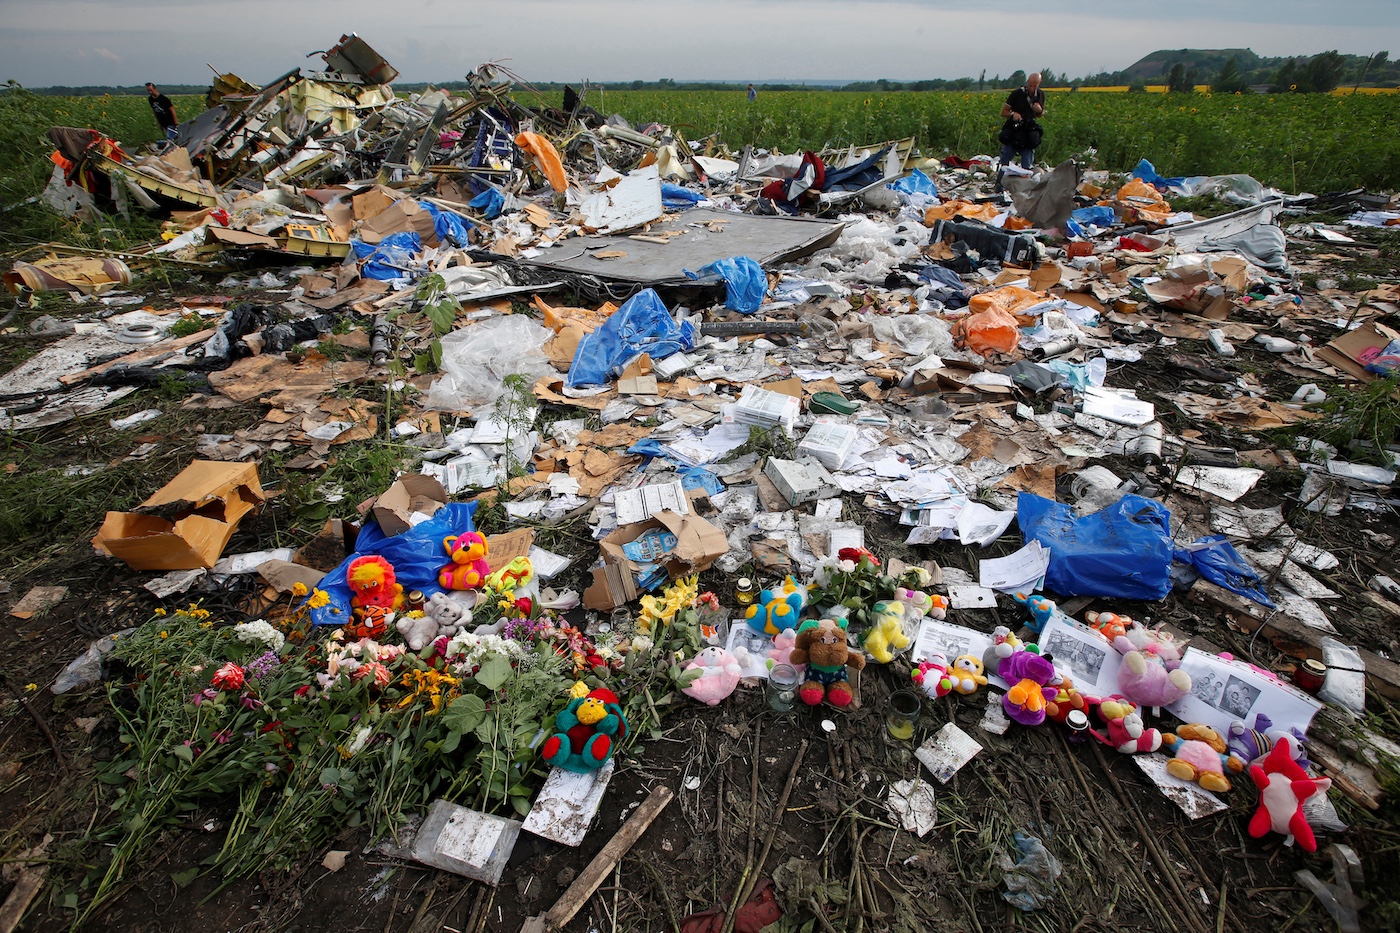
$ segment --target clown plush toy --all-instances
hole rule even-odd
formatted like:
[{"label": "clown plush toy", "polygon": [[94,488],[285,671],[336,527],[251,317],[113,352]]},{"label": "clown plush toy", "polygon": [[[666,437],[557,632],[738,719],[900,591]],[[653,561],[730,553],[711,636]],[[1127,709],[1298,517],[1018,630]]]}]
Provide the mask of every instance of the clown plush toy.
[{"label": "clown plush toy", "polygon": [[611,690],[599,688],[569,702],[564,711],[557,715],[555,723],[556,733],[545,740],[541,748],[542,755],[549,764],[575,773],[589,773],[602,767],[615,750],[615,745],[627,736],[627,725],[617,697]]}]

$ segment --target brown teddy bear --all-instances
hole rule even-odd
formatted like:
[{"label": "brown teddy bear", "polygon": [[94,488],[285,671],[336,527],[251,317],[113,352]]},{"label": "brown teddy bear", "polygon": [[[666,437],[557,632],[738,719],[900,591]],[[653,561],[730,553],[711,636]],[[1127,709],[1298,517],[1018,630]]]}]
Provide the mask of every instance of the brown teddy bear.
[{"label": "brown teddy bear", "polygon": [[799,696],[807,705],[817,705],[824,699],[835,707],[847,707],[855,698],[849,682],[847,664],[861,670],[866,662],[863,652],[853,651],[848,647],[845,627],[832,618],[807,621],[799,629],[789,663],[806,666],[806,679],[799,690]]}]

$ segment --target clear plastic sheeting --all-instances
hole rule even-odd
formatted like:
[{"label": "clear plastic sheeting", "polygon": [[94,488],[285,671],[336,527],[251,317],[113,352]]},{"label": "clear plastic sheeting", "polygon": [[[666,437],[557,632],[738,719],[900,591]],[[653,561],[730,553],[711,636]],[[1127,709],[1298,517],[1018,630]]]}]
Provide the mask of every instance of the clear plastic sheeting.
[{"label": "clear plastic sheeting", "polygon": [[493,404],[504,393],[504,381],[507,376],[518,374],[525,376],[530,385],[553,370],[542,346],[552,333],[526,316],[513,314],[491,318],[453,332],[442,339],[442,358],[439,378],[434,381],[423,399],[427,410],[448,411],[473,411]]},{"label": "clear plastic sheeting", "polygon": [[1365,664],[1358,650],[1330,637],[1322,637],[1318,643],[1323,653],[1323,661],[1328,669],[1325,681],[1317,696],[1329,704],[1340,707],[1359,717],[1364,715],[1365,692]]},{"label": "clear plastic sheeting", "polygon": [[1029,911],[1045,907],[1054,896],[1056,882],[1063,870],[1061,862],[1050,852],[1039,838],[1028,833],[1016,831],[1014,837],[1020,858],[1014,865],[1004,853],[998,857],[1004,872],[1003,880],[1008,889],[1001,896],[1013,906],[1024,911]]},{"label": "clear plastic sheeting", "polygon": [[940,318],[923,315],[895,315],[891,316],[873,316],[870,322],[877,339],[897,345],[902,351],[911,356],[920,356],[931,353],[941,356],[951,355],[954,350],[952,335],[948,324]]}]

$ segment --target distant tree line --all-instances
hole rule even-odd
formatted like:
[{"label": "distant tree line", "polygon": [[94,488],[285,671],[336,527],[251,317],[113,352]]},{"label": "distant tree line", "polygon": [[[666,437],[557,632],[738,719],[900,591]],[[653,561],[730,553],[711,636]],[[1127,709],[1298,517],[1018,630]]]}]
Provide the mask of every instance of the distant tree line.
[{"label": "distant tree line", "polygon": [[[1392,61],[1385,50],[1368,56],[1341,54],[1335,50],[1299,57],[1260,57],[1248,49],[1208,50],[1183,49],[1154,52],[1125,69],[1073,78],[1046,68],[1041,69],[1043,87],[1126,87],[1141,91],[1149,85],[1166,86],[1169,92],[1188,93],[1205,84],[1215,93],[1326,93],[1343,86],[1400,87],[1400,61]],[[861,93],[907,91],[997,91],[1024,85],[1027,72],[1018,70],[1003,78],[999,73],[989,79],[984,70],[979,77],[901,81],[885,79],[844,83],[836,81],[754,83],[759,92],[819,90],[836,90]],[[744,90],[747,82],[723,81],[680,81],[664,78],[654,81],[637,80],[594,84],[608,90],[668,90],[681,91]],[[33,89],[36,94],[70,96],[145,95],[144,86],[57,86]],[[466,80],[437,83],[395,83],[400,92],[417,92],[432,86],[454,92],[469,89]],[[208,89],[203,85],[161,84],[163,93],[175,95],[202,94]],[[563,91],[565,82],[531,82],[531,87],[541,91]]]}]

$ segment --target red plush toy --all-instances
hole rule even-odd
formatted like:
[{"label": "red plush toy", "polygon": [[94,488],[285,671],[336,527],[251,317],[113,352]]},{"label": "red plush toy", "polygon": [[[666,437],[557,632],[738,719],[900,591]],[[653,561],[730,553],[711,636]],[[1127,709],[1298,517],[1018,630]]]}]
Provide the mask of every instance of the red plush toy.
[{"label": "red plush toy", "polygon": [[1293,758],[1287,742],[1274,745],[1261,768],[1258,764],[1249,766],[1250,775],[1259,790],[1259,806],[1248,827],[1251,837],[1260,838],[1271,830],[1286,836],[1285,845],[1292,845],[1296,840],[1305,851],[1315,852],[1317,848],[1315,836],[1303,812],[1303,803],[1319,792],[1324,793],[1331,787],[1331,778],[1311,778]]}]

